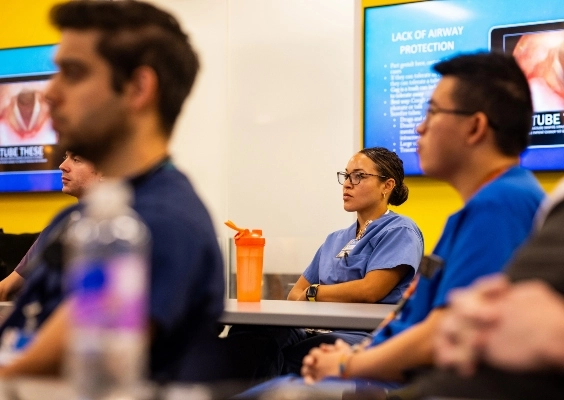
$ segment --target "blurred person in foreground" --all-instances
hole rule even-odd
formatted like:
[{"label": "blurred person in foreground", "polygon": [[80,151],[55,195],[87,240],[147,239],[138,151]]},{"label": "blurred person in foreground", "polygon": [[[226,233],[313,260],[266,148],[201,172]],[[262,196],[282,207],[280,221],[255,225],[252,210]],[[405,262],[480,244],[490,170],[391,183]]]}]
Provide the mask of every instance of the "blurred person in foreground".
[{"label": "blurred person in foreground", "polygon": [[[224,286],[222,258],[210,217],[188,180],[172,163],[167,148],[177,116],[193,85],[199,66],[198,59],[181,27],[173,16],[147,3],[132,1],[72,1],[55,6],[51,11],[51,21],[63,32],[54,60],[59,68],[45,94],[50,105],[54,129],[58,132],[61,146],[90,161],[105,179],[124,179],[134,190],[133,207],[149,228],[152,240],[149,308],[150,332],[149,377],[159,382],[176,381],[203,381],[213,379],[220,366],[214,355],[217,338],[216,321],[222,313]],[[69,295],[61,289],[62,257],[46,242],[43,261],[30,276],[12,314],[0,329],[0,335],[7,327],[25,324],[24,308],[29,304],[40,304],[39,311],[35,317],[39,327],[36,336],[16,360],[0,369],[0,376],[59,372],[69,332]],[[55,217],[56,227],[48,234],[53,243],[59,242],[70,213],[81,209],[80,203]]]},{"label": "blurred person in foreground", "polygon": [[[62,173],[62,192],[71,196],[76,197],[79,201],[91,185],[100,181],[102,175],[97,172],[92,164],[71,152],[67,151],[62,162],[59,166]],[[43,233],[40,233],[37,240],[34,242],[12,273],[0,282],[0,301],[5,301],[19,290],[20,290],[33,267],[34,259],[38,254],[37,244]]]},{"label": "blurred person in foreground", "polygon": [[561,399],[564,392],[564,233],[562,229],[564,221],[564,179],[541,208],[537,217],[537,229],[508,265],[503,274],[484,278],[467,289],[454,291],[450,296],[450,309],[441,325],[435,344],[435,362],[442,370],[436,370],[424,375],[411,386],[395,393],[389,398],[400,399],[413,399],[436,397],[516,400],[525,399]]},{"label": "blurred person in foreground", "polygon": [[[424,258],[425,264],[421,266],[418,286],[412,298],[407,301],[399,318],[378,329],[368,346],[354,348],[341,341],[314,349],[303,359],[302,374],[306,383],[318,383],[313,388],[323,389],[325,385],[341,385],[341,390],[387,389],[396,388],[410,381],[414,369],[433,365],[433,343],[448,306],[447,296],[451,289],[469,286],[476,278],[500,271],[529,233],[535,213],[545,194],[531,172],[519,167],[519,156],[526,147],[532,122],[532,101],[526,78],[512,57],[494,53],[460,54],[435,65],[433,69],[442,76],[430,99],[425,118],[417,128],[420,165],[425,175],[448,182],[464,200],[464,207],[449,218],[432,256]],[[262,390],[268,390],[292,382],[292,378],[266,383],[247,392],[242,396],[254,397]]]}]

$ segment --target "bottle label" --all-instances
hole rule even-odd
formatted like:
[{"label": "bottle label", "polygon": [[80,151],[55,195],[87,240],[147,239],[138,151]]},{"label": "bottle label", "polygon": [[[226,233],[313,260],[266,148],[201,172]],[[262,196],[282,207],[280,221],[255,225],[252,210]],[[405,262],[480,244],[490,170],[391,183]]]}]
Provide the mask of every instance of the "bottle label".
[{"label": "bottle label", "polygon": [[145,258],[135,254],[122,254],[110,258],[79,261],[69,268],[68,282],[72,297],[71,313],[74,324],[78,327],[118,328],[128,330],[144,329],[147,325],[147,302],[148,290],[147,267]]},{"label": "bottle label", "polygon": [[2,334],[0,341],[0,366],[4,366],[9,364],[20,355],[23,350],[30,344],[34,337],[34,332],[29,332],[13,327],[7,327]]}]

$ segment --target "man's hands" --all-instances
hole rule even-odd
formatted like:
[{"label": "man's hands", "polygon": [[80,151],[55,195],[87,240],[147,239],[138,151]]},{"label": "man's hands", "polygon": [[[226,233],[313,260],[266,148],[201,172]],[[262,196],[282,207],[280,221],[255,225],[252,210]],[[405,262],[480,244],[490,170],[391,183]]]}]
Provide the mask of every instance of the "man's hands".
[{"label": "man's hands", "polygon": [[319,347],[312,349],[306,357],[304,357],[301,372],[305,382],[311,384],[329,376],[340,376],[339,365],[343,357],[350,358],[353,353],[352,347],[339,338],[334,345],[323,344]]},{"label": "man's hands", "polygon": [[514,371],[537,370],[564,365],[564,300],[545,283],[534,281],[511,284],[502,275],[482,279],[470,288],[465,290],[458,290],[452,293],[450,310],[446,314],[436,339],[436,362],[441,366],[455,368],[461,375],[471,375],[479,362],[485,362],[496,367]]}]

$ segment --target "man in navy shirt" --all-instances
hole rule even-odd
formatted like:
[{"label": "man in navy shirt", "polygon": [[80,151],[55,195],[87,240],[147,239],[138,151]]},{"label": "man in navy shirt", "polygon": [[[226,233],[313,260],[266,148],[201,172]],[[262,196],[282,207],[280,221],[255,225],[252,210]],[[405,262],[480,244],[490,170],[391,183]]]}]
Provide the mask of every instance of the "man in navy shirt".
[{"label": "man in navy shirt", "polygon": [[[203,381],[215,378],[214,351],[218,339],[214,324],[222,312],[224,288],[222,259],[210,217],[186,177],[175,168],[169,158],[167,148],[175,121],[195,79],[199,64],[186,35],[171,15],[149,4],[134,1],[114,2],[75,1],[55,6],[50,17],[63,34],[54,59],[59,69],[46,92],[46,98],[50,105],[54,129],[59,133],[60,145],[92,162],[105,177],[129,180],[134,190],[134,208],[147,224],[152,237],[151,260],[150,312],[151,324],[150,375],[156,381]],[[69,324],[68,299],[61,289],[62,256],[53,249],[64,229],[67,216],[78,206],[62,212],[40,245],[45,256],[29,279],[12,315],[0,329],[25,325],[24,307],[32,302],[41,305],[36,319],[41,326],[35,338],[16,361],[0,369],[2,376],[56,371],[65,348]]]}]

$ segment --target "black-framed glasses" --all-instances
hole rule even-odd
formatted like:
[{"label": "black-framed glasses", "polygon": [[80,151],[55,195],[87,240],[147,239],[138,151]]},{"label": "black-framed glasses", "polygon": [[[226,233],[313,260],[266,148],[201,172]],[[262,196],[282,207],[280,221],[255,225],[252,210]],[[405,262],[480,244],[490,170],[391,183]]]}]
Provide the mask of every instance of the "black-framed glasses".
[{"label": "black-framed glasses", "polygon": [[[440,113],[457,115],[470,116],[480,111],[472,111],[456,109],[447,109],[439,107],[433,105],[431,101],[428,101],[427,104],[425,119],[428,119],[433,116]],[[493,122],[491,120],[488,115],[488,122],[491,127],[497,130],[497,125]]]},{"label": "black-framed glasses", "polygon": [[339,184],[344,185],[344,184],[348,178],[349,179],[352,185],[356,185],[360,183],[361,181],[369,176],[373,176],[378,177],[383,179],[387,179],[387,177],[382,175],[372,174],[361,172],[353,172],[349,173],[343,172],[337,172],[337,176]]},{"label": "black-framed glasses", "polygon": [[474,114],[478,111],[471,111],[456,109],[447,109],[435,106],[429,101],[427,104],[426,114],[426,118],[429,118],[429,116],[433,116],[440,113],[469,116]]}]

